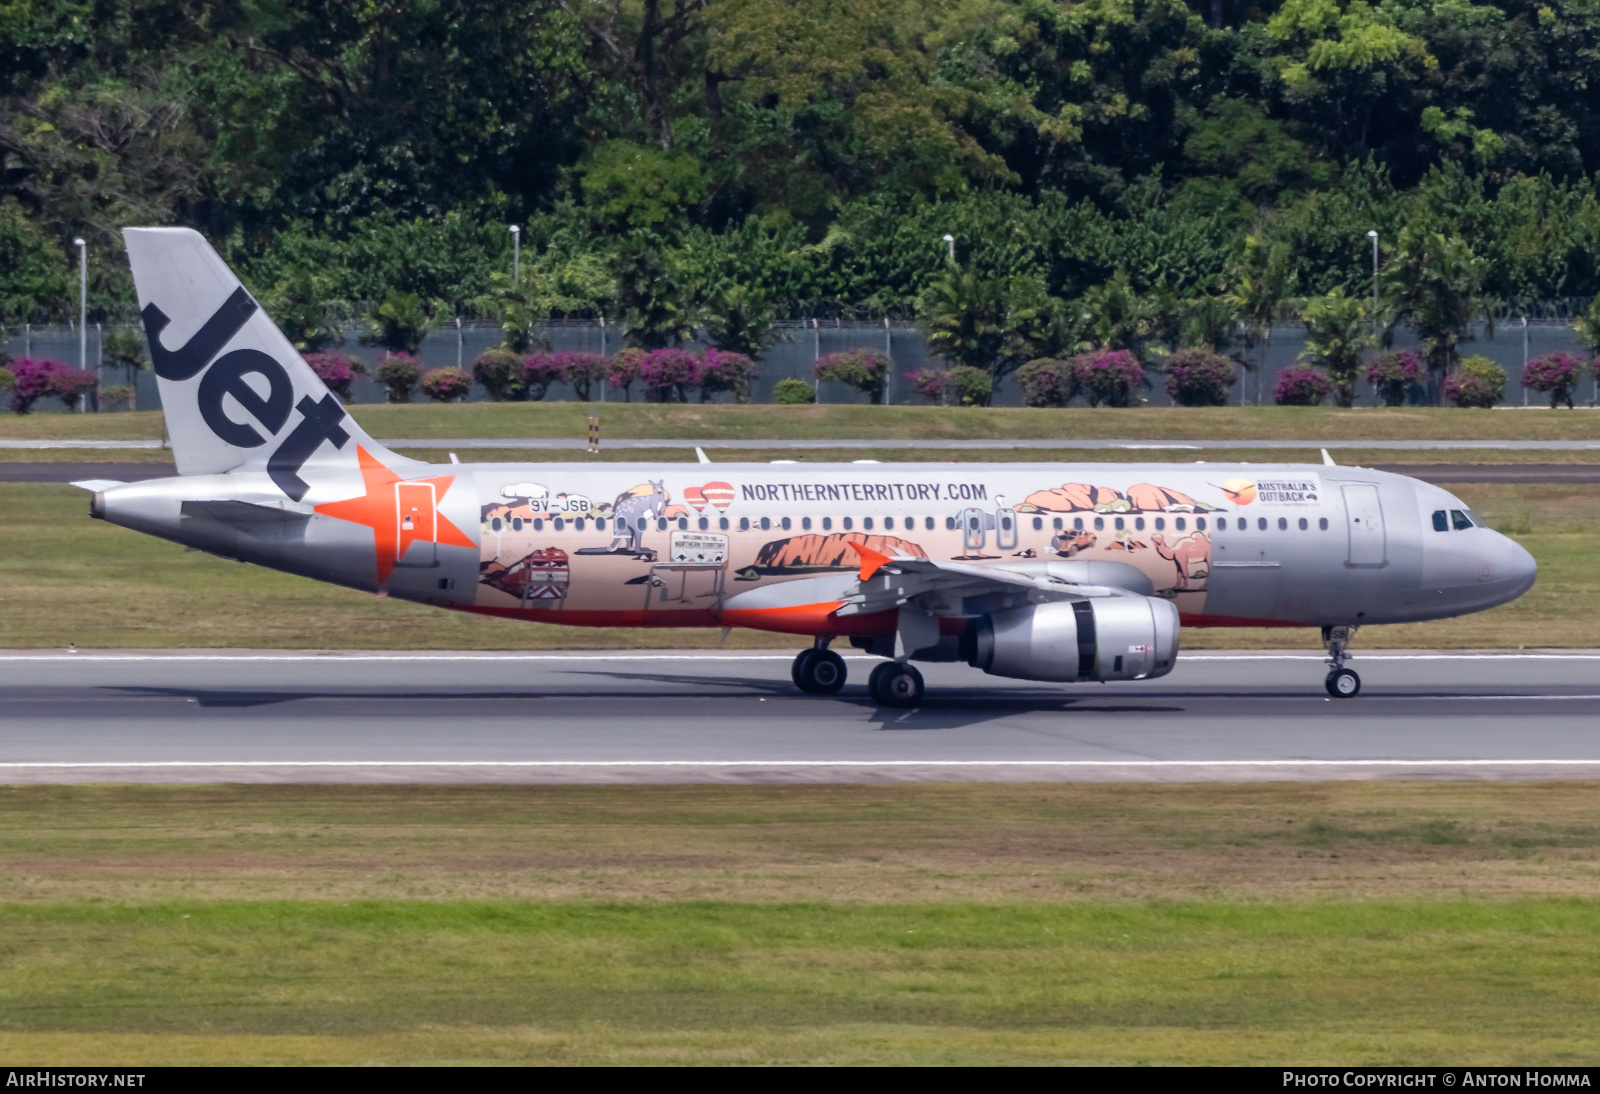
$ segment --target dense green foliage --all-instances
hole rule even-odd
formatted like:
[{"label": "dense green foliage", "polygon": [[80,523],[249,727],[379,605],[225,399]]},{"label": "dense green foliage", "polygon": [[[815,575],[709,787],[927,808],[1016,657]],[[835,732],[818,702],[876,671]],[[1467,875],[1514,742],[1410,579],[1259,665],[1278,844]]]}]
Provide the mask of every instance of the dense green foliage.
[{"label": "dense green foliage", "polygon": [[[1250,365],[1260,330],[1292,297],[1370,299],[1369,229],[1378,230],[1387,269],[1381,320],[1415,325],[1436,374],[1454,366],[1463,315],[1599,292],[1600,1],[1196,0],[877,0],[533,0],[406,0],[384,5],[301,0],[23,0],[0,7],[0,324],[68,314],[74,300],[72,237],[90,240],[92,299],[125,311],[131,293],[116,230],[127,223],[188,223],[206,231],[311,350],[327,344],[322,315],[372,316],[374,336],[407,348],[397,331],[463,311],[499,316],[513,340],[548,314],[608,315],[644,348],[669,347],[689,329],[709,330],[717,347],[757,357],[770,316],[919,312],[952,361],[1002,372],[1095,347],[1212,346]],[[522,226],[520,278],[512,284],[509,222]]]}]

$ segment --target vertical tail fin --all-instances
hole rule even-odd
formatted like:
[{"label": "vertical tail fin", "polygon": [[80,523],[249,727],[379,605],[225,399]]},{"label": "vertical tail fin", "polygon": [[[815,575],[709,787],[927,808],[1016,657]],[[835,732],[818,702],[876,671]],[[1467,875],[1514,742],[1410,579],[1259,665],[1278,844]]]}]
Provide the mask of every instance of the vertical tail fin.
[{"label": "vertical tail fin", "polygon": [[265,470],[288,497],[298,502],[310,487],[300,473],[319,462],[356,465],[356,442],[370,452],[394,459],[364,433],[201,235],[183,228],[127,228],[124,236],[179,474],[214,474],[238,469]]}]

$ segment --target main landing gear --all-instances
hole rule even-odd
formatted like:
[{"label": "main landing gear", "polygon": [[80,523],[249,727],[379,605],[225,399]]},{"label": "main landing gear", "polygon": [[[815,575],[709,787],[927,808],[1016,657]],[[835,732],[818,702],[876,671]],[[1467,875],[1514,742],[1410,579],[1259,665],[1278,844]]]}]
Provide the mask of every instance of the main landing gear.
[{"label": "main landing gear", "polygon": [[1354,626],[1334,626],[1322,628],[1323,643],[1328,651],[1331,669],[1325,681],[1326,690],[1332,698],[1350,698],[1359,694],[1361,686],[1360,678],[1356,672],[1344,667],[1349,642],[1358,628]]},{"label": "main landing gear", "polygon": [[803,692],[810,694],[835,694],[844,686],[847,676],[847,669],[842,657],[827,648],[828,639],[818,638],[813,648],[803,650],[794,660],[791,671],[793,682]]},{"label": "main landing gear", "polygon": [[918,670],[909,664],[890,661],[877,665],[869,677],[868,688],[875,701],[884,706],[903,708],[915,707],[922,701],[925,690],[923,678]]}]

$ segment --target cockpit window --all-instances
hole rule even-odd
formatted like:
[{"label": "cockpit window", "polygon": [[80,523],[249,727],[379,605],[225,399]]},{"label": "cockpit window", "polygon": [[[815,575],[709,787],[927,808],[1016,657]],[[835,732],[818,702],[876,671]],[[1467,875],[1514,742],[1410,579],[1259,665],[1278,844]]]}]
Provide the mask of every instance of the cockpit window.
[{"label": "cockpit window", "polygon": [[1474,511],[1469,509],[1464,511],[1475,527],[1486,528],[1490,526]]},{"label": "cockpit window", "polygon": [[1473,526],[1473,522],[1463,510],[1451,510],[1451,516],[1454,530],[1463,530]]},{"label": "cockpit window", "polygon": [[1432,524],[1435,531],[1441,532],[1445,532],[1449,530],[1449,524],[1447,514],[1443,509],[1432,513]]}]

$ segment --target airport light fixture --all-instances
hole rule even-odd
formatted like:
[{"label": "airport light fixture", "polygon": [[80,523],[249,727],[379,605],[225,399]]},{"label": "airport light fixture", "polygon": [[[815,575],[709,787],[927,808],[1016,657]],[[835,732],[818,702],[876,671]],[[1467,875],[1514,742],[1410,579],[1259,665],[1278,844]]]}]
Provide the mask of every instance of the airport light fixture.
[{"label": "airport light fixture", "polygon": [[942,238],[947,245],[949,261],[955,262],[955,239],[952,234],[946,233]]},{"label": "airport light fixture", "polygon": [[513,239],[514,258],[513,277],[513,289],[520,284],[520,226],[513,224],[508,227]]},{"label": "airport light fixture", "polygon": [[1367,234],[1372,243],[1372,258],[1373,280],[1372,284],[1373,302],[1373,319],[1375,327],[1378,320],[1378,311],[1379,289],[1378,283],[1379,271],[1379,238],[1377,230],[1369,230]]}]

